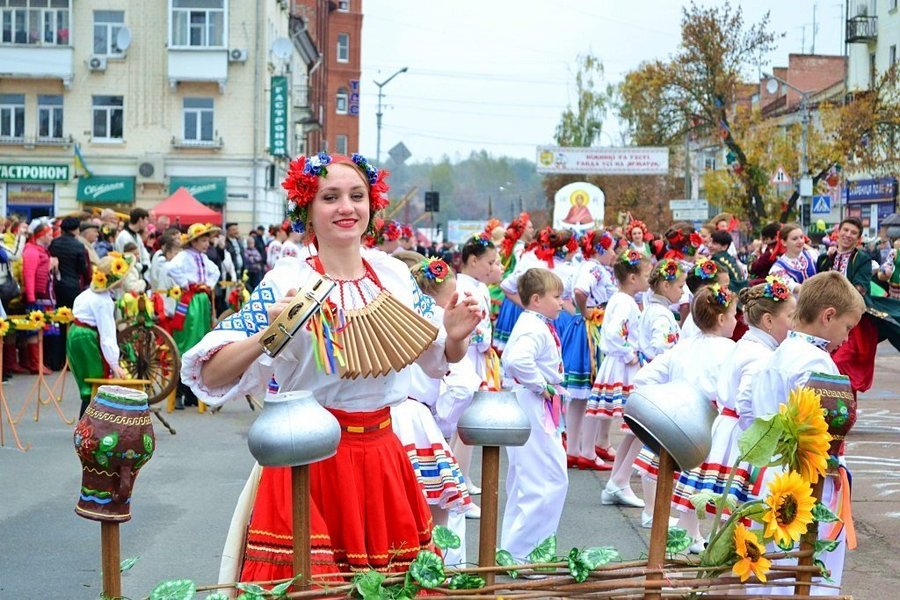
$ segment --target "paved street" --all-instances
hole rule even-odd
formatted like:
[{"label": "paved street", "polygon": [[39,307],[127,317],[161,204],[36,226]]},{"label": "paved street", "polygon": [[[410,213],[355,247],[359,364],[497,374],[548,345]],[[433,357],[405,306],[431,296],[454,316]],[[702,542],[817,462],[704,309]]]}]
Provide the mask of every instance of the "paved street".
[{"label": "paved street", "polygon": [[[133,520],[121,526],[122,557],[141,556],[139,563],[122,577],[125,595],[133,599],[144,598],[156,583],[167,578],[189,577],[202,584],[216,581],[219,558],[233,506],[252,463],[246,444],[246,431],[256,415],[244,403],[234,403],[215,415],[184,411],[167,416],[178,433],[173,436],[155,421],[157,452],[138,477],[133,503]],[[80,479],[80,467],[72,446],[71,427],[63,424],[51,408],[44,405],[37,423],[27,414],[18,424],[19,435],[33,447],[25,454],[15,450],[8,427],[5,447],[0,449],[0,597],[4,599],[97,599],[100,588],[99,524],[76,517],[73,510]],[[854,474],[854,508],[860,548],[850,555],[844,589],[859,598],[886,598],[900,568],[900,408],[900,357],[892,348],[881,345],[875,387],[861,399],[860,419],[849,441],[850,464]],[[616,546],[624,558],[635,558],[646,551],[647,531],[639,528],[639,510],[599,506],[599,492],[607,476],[571,470],[570,489],[559,537],[561,549],[599,544]],[[21,375],[3,387],[14,414],[18,413],[35,378]],[[62,403],[67,416],[76,414],[76,394],[69,382]],[[469,520],[469,560],[475,560],[478,521]]]}]

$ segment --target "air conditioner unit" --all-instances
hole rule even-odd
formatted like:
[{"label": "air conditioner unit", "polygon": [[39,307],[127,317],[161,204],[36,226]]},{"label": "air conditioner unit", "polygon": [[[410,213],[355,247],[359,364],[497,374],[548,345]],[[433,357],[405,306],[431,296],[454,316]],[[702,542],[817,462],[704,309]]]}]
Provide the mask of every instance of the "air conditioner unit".
[{"label": "air conditioner unit", "polygon": [[91,71],[105,71],[107,68],[107,57],[103,56],[91,56],[88,62],[88,66]]},{"label": "air conditioner unit", "polygon": [[162,156],[146,156],[139,162],[137,178],[138,183],[160,183],[164,182],[164,161]]},{"label": "air conditioner unit", "polygon": [[248,59],[248,51],[245,49],[230,49],[229,52],[229,62],[246,62]]}]

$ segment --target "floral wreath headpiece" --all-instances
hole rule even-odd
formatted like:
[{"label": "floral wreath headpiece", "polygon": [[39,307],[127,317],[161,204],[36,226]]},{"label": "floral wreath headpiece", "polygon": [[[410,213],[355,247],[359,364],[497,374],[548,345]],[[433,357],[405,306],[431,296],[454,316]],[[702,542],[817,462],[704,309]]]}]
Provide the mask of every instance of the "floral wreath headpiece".
[{"label": "floral wreath headpiece", "polygon": [[442,283],[446,280],[450,273],[450,267],[442,258],[432,257],[420,262],[420,268],[425,278],[438,284]]},{"label": "floral wreath headpiece", "polygon": [[667,281],[674,281],[684,273],[678,261],[671,259],[663,259],[657,264],[657,269],[662,278]]},{"label": "floral wreath headpiece", "polygon": [[711,292],[710,299],[710,303],[714,303],[726,307],[730,305],[734,299],[734,294],[726,288],[722,288],[719,283],[708,286]]},{"label": "floral wreath headpiece", "polygon": [[630,249],[620,254],[619,260],[623,263],[631,265],[633,267],[637,266],[641,263],[643,256],[640,252],[634,249]]},{"label": "floral wreath headpiece", "polygon": [[709,280],[715,278],[718,273],[718,267],[714,261],[705,258],[696,262],[692,270],[693,275],[699,279],[704,280]]},{"label": "floral wreath headpiece", "polygon": [[348,158],[342,155],[330,155],[324,152],[309,157],[302,155],[291,161],[282,184],[287,193],[288,201],[287,207],[293,230],[302,233],[306,230],[309,206],[319,190],[319,178],[327,176],[329,164],[353,164],[364,173],[369,185],[370,217],[367,231],[371,233],[375,214],[388,206],[389,200],[386,195],[389,187],[385,180],[388,174],[387,170],[375,168],[365,157],[357,153]]},{"label": "floral wreath headpiece", "polygon": [[790,297],[791,293],[786,283],[781,279],[775,276],[771,275],[766,278],[766,283],[762,295],[763,297],[768,298],[776,302],[786,301]]},{"label": "floral wreath headpiece", "polygon": [[[533,250],[536,256],[547,263],[549,268],[553,268],[554,262],[554,258],[564,259],[569,252],[575,252],[578,248],[578,241],[576,237],[572,232],[563,230],[556,230],[548,226],[541,230],[534,240],[526,247],[526,250]],[[570,234],[564,243],[561,241],[564,233]]]},{"label": "floral wreath headpiece", "polygon": [[501,244],[501,254],[505,257],[511,256],[513,249],[523,234],[527,223],[532,221],[528,212],[523,212],[514,219],[507,228],[505,236]]},{"label": "floral wreath headpiece", "polygon": [[102,292],[107,291],[120,282],[129,271],[134,260],[134,256],[130,254],[124,256],[117,252],[111,252],[106,255],[94,269],[90,285],[91,289],[96,292]]},{"label": "floral wreath headpiece", "polygon": [[407,224],[402,224],[400,227],[401,235],[399,237],[409,239],[414,239],[415,233],[411,225]]},{"label": "floral wreath headpiece", "polygon": [[644,242],[648,241],[648,230],[646,224],[642,221],[635,219],[626,224],[625,237],[629,242],[632,241],[632,233],[635,228],[639,229],[642,231]]},{"label": "floral wreath headpiece", "polygon": [[471,242],[475,242],[484,247],[487,248],[493,245],[492,239],[490,237],[489,233],[485,232],[481,232],[472,235],[470,239]]}]

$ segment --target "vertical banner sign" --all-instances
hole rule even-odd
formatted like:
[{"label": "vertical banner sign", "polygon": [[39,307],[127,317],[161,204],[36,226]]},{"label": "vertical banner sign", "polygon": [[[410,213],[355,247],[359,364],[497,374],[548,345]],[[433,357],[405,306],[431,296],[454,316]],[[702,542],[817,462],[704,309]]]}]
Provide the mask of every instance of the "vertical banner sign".
[{"label": "vertical banner sign", "polygon": [[288,97],[287,77],[283,76],[272,76],[271,81],[270,104],[270,152],[273,156],[280,157],[288,156],[288,117],[287,113]]},{"label": "vertical banner sign", "polygon": [[359,80],[349,80],[350,88],[348,108],[348,115],[359,117],[359,109],[360,89]]}]

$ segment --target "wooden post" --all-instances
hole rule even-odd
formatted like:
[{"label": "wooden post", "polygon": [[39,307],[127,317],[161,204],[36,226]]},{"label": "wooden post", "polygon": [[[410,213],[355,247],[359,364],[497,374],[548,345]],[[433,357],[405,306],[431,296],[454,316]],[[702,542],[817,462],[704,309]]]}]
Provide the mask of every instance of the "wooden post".
[{"label": "wooden post", "polygon": [[308,464],[291,467],[292,483],[293,532],[293,576],[301,575],[300,582],[294,587],[305,588],[307,582],[311,580],[312,575],[311,571],[310,524],[310,493],[309,470]]},{"label": "wooden post", "polygon": [[102,587],[104,596],[113,599],[122,597],[120,566],[120,552],[119,523],[102,521],[101,526],[101,553]]},{"label": "wooden post", "polygon": [[[674,462],[665,449],[659,448],[659,464],[656,495],[654,501],[654,509],[648,554],[647,569],[660,569],[665,565],[669,518],[671,509],[671,500],[673,485]],[[644,595],[644,600],[658,600],[662,599],[661,588],[648,589]],[[647,581],[662,580],[662,573],[652,573],[647,575]]]},{"label": "wooden post", "polygon": [[[818,525],[816,521],[809,525],[807,532],[801,538],[799,549],[802,551],[813,551],[818,537]],[[813,496],[817,501],[821,501],[824,484],[824,480],[825,476],[821,476],[816,484],[813,485]],[[794,596],[807,597],[811,596],[811,586],[807,585],[796,585],[794,589]],[[808,571],[801,571],[796,574],[796,581],[799,583],[804,582],[811,583],[813,574]],[[801,556],[798,560],[798,566],[812,566],[814,561],[813,555],[811,553],[807,556]]]},{"label": "wooden post", "polygon": [[[498,511],[500,452],[500,446],[484,446],[482,458],[482,482],[480,532],[479,543],[479,567],[491,567],[496,565],[496,546]],[[484,574],[486,586],[494,585],[495,575],[492,571]]]}]

